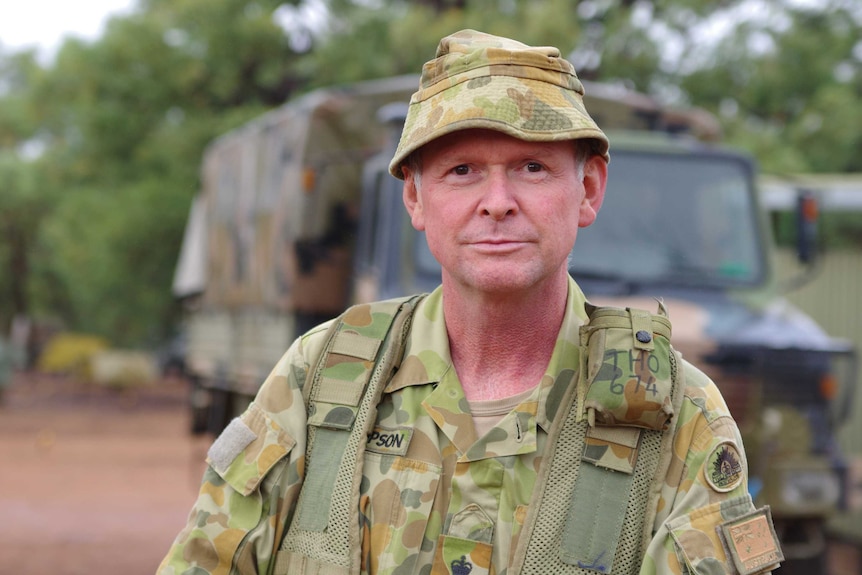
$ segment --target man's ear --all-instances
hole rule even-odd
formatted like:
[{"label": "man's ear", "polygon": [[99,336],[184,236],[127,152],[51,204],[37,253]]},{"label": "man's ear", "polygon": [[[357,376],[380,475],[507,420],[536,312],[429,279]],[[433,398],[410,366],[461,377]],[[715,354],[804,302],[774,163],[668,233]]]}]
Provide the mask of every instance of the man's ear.
[{"label": "man's ear", "polygon": [[592,155],[585,161],[583,187],[584,185],[584,196],[581,202],[579,214],[579,227],[586,227],[592,224],[595,220],[598,212],[603,202],[607,180],[608,169],[606,161],[600,156],[596,155]]},{"label": "man's ear", "polygon": [[413,227],[419,231],[424,231],[424,215],[420,192],[416,183],[416,177],[407,166],[402,166],[401,168],[404,179],[403,190],[403,201],[411,220]]}]

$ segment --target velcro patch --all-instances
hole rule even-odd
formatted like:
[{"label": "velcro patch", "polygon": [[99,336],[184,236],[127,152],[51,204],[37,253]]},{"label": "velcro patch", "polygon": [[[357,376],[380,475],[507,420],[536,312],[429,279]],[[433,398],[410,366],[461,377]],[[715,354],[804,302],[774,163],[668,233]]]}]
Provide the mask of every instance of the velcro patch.
[{"label": "velcro patch", "polygon": [[772,570],[778,567],[784,559],[772,521],[770,508],[765,506],[753,512],[738,518],[723,523],[718,527],[730,556],[736,568],[741,575],[752,575]]},{"label": "velcro patch", "polygon": [[223,473],[237,456],[250,444],[257,438],[257,434],[243,421],[238,417],[233,419],[214,442],[208,452],[208,461],[218,472]]},{"label": "velcro patch", "polygon": [[744,476],[744,471],[742,457],[736,445],[728,440],[717,445],[706,460],[703,470],[706,482],[717,492],[728,492],[734,489],[741,483]]},{"label": "velcro patch", "polygon": [[373,430],[367,437],[366,450],[372,452],[381,454],[402,456],[406,455],[409,444],[412,437],[413,429],[408,427],[392,429],[377,426]]}]

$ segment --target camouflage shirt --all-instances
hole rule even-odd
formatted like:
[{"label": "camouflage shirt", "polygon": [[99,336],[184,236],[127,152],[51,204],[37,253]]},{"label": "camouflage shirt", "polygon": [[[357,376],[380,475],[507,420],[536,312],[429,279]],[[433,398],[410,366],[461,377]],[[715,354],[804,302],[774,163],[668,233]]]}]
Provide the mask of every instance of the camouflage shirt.
[{"label": "camouflage shirt", "polygon": [[[534,392],[482,437],[477,437],[461,384],[452,366],[439,289],[422,301],[416,310],[402,365],[385,389],[375,425],[366,445],[359,505],[363,544],[363,574],[429,573],[431,564],[450,565],[449,557],[469,556],[474,566],[470,575],[506,573],[522,531],[560,393],[558,387],[572,380],[558,374],[578,368],[579,327],[585,322],[584,296],[572,280],[569,289],[569,303],[546,374]],[[269,573],[301,487],[305,453],[305,408],[300,390],[309,367],[314,364],[324,344],[325,325],[311,331],[295,342],[270,374],[243,419],[242,432],[228,428],[214,444],[198,498],[185,529],[177,537],[158,573]],[[744,454],[739,431],[714,383],[686,363],[686,384],[682,408],[675,420],[673,459],[662,487],[656,516],[641,573],[679,574],[687,572],[734,573],[715,528],[755,509],[748,494]]]}]

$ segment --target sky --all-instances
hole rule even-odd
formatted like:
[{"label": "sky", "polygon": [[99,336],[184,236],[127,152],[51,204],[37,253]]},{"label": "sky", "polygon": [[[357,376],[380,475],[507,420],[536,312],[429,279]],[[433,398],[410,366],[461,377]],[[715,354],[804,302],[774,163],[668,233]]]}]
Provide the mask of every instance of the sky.
[{"label": "sky", "polygon": [[35,47],[39,50],[41,58],[50,59],[62,43],[64,37],[69,35],[90,40],[94,40],[100,37],[105,23],[110,16],[129,13],[135,4],[135,0],[40,0],[36,1],[0,0],[0,47],[4,51],[18,50],[29,47]]}]

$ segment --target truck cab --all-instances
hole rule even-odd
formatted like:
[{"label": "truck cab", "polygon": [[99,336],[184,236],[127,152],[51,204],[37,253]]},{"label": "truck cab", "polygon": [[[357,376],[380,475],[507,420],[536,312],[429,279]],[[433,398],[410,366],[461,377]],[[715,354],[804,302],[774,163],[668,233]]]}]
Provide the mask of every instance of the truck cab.
[{"label": "truck cab", "polygon": [[[774,270],[772,235],[756,189],[757,171],[752,158],[676,130],[608,130],[612,157],[605,200],[595,223],[579,231],[568,269],[593,304],[654,310],[660,300],[669,311],[675,348],[715,380],[743,434],[748,457],[750,491],[758,506],[769,504],[787,561],[781,572],[825,573],[824,522],[845,504],[845,464],[834,438],[851,402],[856,365],[855,351],[848,342],[830,337],[814,321],[783,298]],[[407,107],[392,106],[382,111],[381,120],[391,126],[389,147],[366,165],[355,272],[355,299],[363,301],[431,290],[440,282],[440,268],[419,232],[412,228],[401,201],[401,182],[388,175],[387,169]]]},{"label": "truck cab", "polygon": [[855,379],[855,352],[848,342],[831,338],[809,317],[791,305],[780,293],[780,284],[774,274],[772,237],[758,199],[755,165],[749,157],[678,138],[631,138],[611,134],[612,162],[605,202],[595,224],[580,232],[568,269],[594,304],[655,308],[654,299],[662,299],[673,324],[673,346],[715,380],[742,432],[748,456],[750,490],[758,505],[769,504],[787,561],[781,571],[806,573],[825,572],[824,521],[845,503],[845,463],[835,441],[835,430],[846,416]]}]

